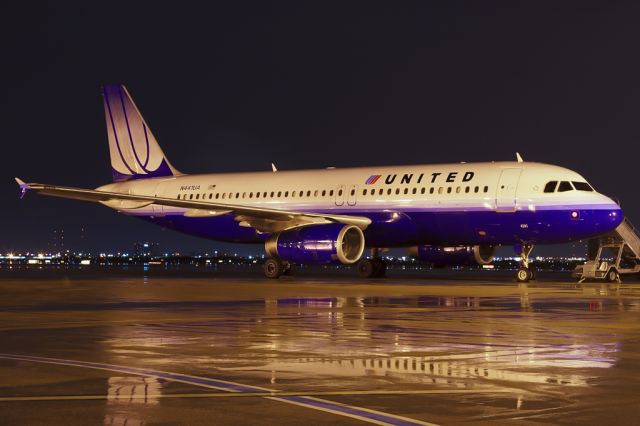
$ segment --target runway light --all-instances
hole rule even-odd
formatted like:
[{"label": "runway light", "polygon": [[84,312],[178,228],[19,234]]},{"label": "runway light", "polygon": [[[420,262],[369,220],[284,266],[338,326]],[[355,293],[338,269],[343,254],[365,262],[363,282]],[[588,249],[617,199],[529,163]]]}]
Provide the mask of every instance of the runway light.
[{"label": "runway light", "polygon": [[571,214],[571,218],[574,219],[578,219],[579,217],[579,212],[577,211],[572,211]]}]

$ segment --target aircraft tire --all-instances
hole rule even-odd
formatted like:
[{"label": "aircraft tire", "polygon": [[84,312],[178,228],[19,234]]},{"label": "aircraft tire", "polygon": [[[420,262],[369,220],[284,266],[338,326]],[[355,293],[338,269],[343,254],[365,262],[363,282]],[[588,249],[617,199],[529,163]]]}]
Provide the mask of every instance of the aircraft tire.
[{"label": "aircraft tire", "polygon": [[375,265],[373,261],[368,259],[362,259],[357,265],[358,275],[362,278],[371,278],[375,276],[376,269]]},{"label": "aircraft tire", "polygon": [[527,268],[522,267],[517,271],[516,276],[516,281],[524,283],[529,281],[531,279],[532,275],[531,271]]},{"label": "aircraft tire", "polygon": [[380,278],[384,277],[386,272],[387,266],[385,262],[381,259],[373,259],[374,270],[374,274],[373,277]]},{"label": "aircraft tire", "polygon": [[293,265],[289,262],[285,261],[284,263],[283,261],[283,270],[282,275],[286,275],[287,276],[291,275],[293,269]]},{"label": "aircraft tire", "polygon": [[270,279],[277,279],[283,274],[284,270],[284,266],[282,262],[278,259],[270,258],[265,261],[264,266],[264,272],[266,277]]}]

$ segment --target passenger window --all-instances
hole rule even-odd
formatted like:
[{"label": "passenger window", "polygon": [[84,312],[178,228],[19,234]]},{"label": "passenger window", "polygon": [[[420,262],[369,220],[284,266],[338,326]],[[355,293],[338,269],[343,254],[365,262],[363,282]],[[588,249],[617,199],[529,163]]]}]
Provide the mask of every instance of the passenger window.
[{"label": "passenger window", "polygon": [[355,189],[352,189],[351,192],[351,196],[355,195]]},{"label": "passenger window", "polygon": [[461,187],[459,186],[457,187],[456,188],[456,193],[460,193],[461,189]]},{"label": "passenger window", "polygon": [[448,194],[452,192],[452,188],[451,187],[447,187],[447,192]]},{"label": "passenger window", "polygon": [[243,192],[242,195],[243,200],[246,196],[246,192]]},{"label": "passenger window", "polygon": [[408,188],[406,188],[405,187],[404,192],[405,195],[408,194]]},{"label": "passenger window", "polygon": [[576,190],[583,191],[587,191],[591,192],[595,191],[593,189],[588,183],[584,182],[578,182],[572,181],[573,185],[574,186]]},{"label": "passenger window", "polygon": [[429,193],[432,194],[433,194],[435,190],[436,189],[432,187],[429,189]]},{"label": "passenger window", "polygon": [[240,198],[240,193],[236,193],[236,197],[235,195],[236,198]]},{"label": "passenger window", "polygon": [[307,197],[310,197],[311,196],[311,192],[309,189],[307,192]]},{"label": "passenger window", "polygon": [[226,193],[222,193],[222,199],[225,199],[226,195]]},{"label": "passenger window", "polygon": [[550,181],[545,185],[543,193],[552,193],[554,192],[558,182],[556,181]]},{"label": "passenger window", "polygon": [[213,193],[209,193],[209,199],[212,199],[213,195]]},{"label": "passenger window", "polygon": [[255,196],[257,197],[255,198],[260,198],[260,192],[256,192]]},{"label": "passenger window", "polygon": [[362,195],[365,196],[367,195],[367,189],[364,189]]},{"label": "passenger window", "polygon": [[379,195],[383,195],[383,190],[381,187],[379,190]]},{"label": "passenger window", "polygon": [[249,194],[249,198],[253,198],[253,194],[251,191]]},{"label": "passenger window", "polygon": [[391,195],[392,190],[390,187],[387,191],[387,195]]},{"label": "passenger window", "polygon": [[292,194],[292,198],[295,198],[296,194],[296,191],[293,191]]},{"label": "passenger window", "polygon": [[413,188],[412,193],[412,194],[416,194],[417,192],[417,188]]},{"label": "passenger window", "polygon": [[177,197],[177,199],[180,199],[180,194],[178,194]]},{"label": "passenger window", "polygon": [[326,194],[326,190],[323,190],[322,193],[323,198]]},{"label": "passenger window", "polygon": [[277,192],[277,197],[280,198],[282,194],[282,192],[280,191]]},{"label": "passenger window", "polygon": [[199,195],[201,194],[196,194],[196,200],[199,199]]},{"label": "passenger window", "polygon": [[343,192],[344,191],[340,190],[338,192],[338,196],[342,196]]},{"label": "passenger window", "polygon": [[570,182],[566,181],[561,181],[558,187],[558,192],[565,192],[573,190],[573,188]]},{"label": "passenger window", "polygon": [[334,194],[334,190],[330,190],[329,193],[330,196],[332,197]]},{"label": "passenger window", "polygon": [[467,186],[465,188],[465,193],[469,193],[470,192],[470,188],[471,187]]},{"label": "passenger window", "polygon": [[442,194],[443,192],[443,187],[439,187],[438,190],[438,194]]},{"label": "passenger window", "polygon": [[488,186],[484,186],[484,193],[487,193],[488,191]]},{"label": "passenger window", "polygon": [[476,193],[480,192],[479,191],[479,187],[477,186],[475,186],[474,191]]}]

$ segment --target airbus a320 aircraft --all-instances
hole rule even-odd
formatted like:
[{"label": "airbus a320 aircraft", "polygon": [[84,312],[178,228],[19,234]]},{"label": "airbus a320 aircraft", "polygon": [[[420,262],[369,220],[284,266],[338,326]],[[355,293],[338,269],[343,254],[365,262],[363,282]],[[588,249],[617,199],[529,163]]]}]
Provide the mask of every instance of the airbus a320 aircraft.
[{"label": "airbus a320 aircraft", "polygon": [[[98,202],[121,212],[179,231],[215,240],[237,243],[263,243],[268,257],[264,266],[265,276],[276,279],[289,271],[292,263],[330,263],[355,264],[362,277],[383,277],[386,267],[379,254],[383,248],[406,247],[421,260],[438,264],[491,263],[497,245],[513,245],[521,254],[521,266],[515,276],[522,283],[533,278],[528,258],[534,245],[558,243],[590,238],[614,230],[623,220],[622,210],[613,200],[595,191],[580,174],[564,168],[547,164],[519,161],[334,169],[256,172],[250,173],[189,175],[181,173],[169,163],[124,85],[107,85],[103,91],[113,182],[93,190],[24,182],[16,177],[23,194],[28,190],[59,197]],[[371,258],[362,258],[365,248],[371,249]]]}]

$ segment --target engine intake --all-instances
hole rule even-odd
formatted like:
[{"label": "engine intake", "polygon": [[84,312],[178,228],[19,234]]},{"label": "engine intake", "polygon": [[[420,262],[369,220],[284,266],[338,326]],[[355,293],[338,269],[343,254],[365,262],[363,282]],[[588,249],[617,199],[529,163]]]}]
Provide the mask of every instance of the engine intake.
[{"label": "engine intake", "polygon": [[359,260],[364,250],[365,244],[364,234],[361,229],[354,225],[332,224],[324,224],[299,227],[272,235],[265,243],[265,249],[268,255],[287,261],[305,263],[332,263],[353,264]]},{"label": "engine intake", "polygon": [[410,255],[426,262],[432,263],[436,266],[451,266],[476,265],[486,265],[492,262],[494,258],[496,250],[496,246],[488,245],[462,246],[447,247],[428,245],[410,247],[409,252]]}]

